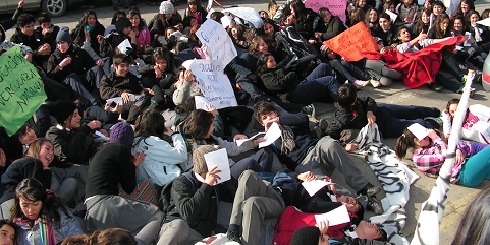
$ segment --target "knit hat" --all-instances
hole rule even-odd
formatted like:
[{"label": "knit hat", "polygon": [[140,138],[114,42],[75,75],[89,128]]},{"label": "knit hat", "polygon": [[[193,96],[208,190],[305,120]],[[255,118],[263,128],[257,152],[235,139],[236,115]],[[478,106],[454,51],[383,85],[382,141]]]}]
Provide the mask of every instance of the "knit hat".
[{"label": "knit hat", "polygon": [[72,115],[74,111],[77,107],[75,103],[73,101],[69,101],[65,100],[66,101],[58,101],[50,111],[51,115],[56,118],[57,123],[64,126],[64,122]]},{"label": "knit hat", "polygon": [[71,45],[73,42],[71,37],[69,33],[69,28],[65,26],[63,27],[61,27],[56,37],[56,43],[62,41],[66,42]]},{"label": "knit hat", "polygon": [[217,150],[214,146],[210,145],[204,145],[194,150],[193,155],[193,162],[194,166],[193,167],[193,171],[198,174],[208,172],[208,170],[204,155],[210,152]]},{"label": "knit hat", "polygon": [[174,8],[173,4],[169,1],[163,1],[160,6],[159,9],[159,13],[162,14],[173,14],[174,12]]},{"label": "knit hat", "polygon": [[111,128],[110,135],[110,141],[113,142],[119,143],[126,146],[131,147],[134,137],[134,132],[132,128],[128,123],[122,122],[118,122]]},{"label": "knit hat", "polygon": [[307,226],[298,229],[294,232],[291,239],[289,244],[292,245],[317,245],[321,234],[319,228],[315,226]]},{"label": "knit hat", "polygon": [[126,27],[130,27],[131,26],[131,22],[125,17],[122,17],[118,19],[115,24],[116,30],[117,33],[121,34],[123,29]]}]

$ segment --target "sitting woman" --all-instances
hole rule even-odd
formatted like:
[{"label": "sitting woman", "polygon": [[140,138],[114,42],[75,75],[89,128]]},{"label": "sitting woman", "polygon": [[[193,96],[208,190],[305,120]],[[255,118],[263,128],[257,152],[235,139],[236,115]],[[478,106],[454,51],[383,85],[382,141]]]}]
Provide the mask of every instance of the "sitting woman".
[{"label": "sitting woman", "polygon": [[282,99],[297,104],[304,105],[308,105],[314,102],[333,102],[337,100],[337,91],[339,87],[339,83],[334,79],[332,70],[328,65],[323,63],[315,67],[311,74],[305,77],[300,77],[306,69],[315,57],[312,55],[304,57],[297,61],[289,63],[283,67],[279,67],[276,63],[274,56],[270,54],[263,54],[257,63],[257,70],[256,75],[261,78],[264,85],[269,92],[278,96]]},{"label": "sitting woman", "polygon": [[192,70],[188,70],[183,67],[179,67],[179,76],[177,80],[174,85],[173,85],[175,89],[172,96],[173,103],[176,105],[180,105],[190,98],[199,95],[203,95],[200,88],[196,81],[196,77],[192,74]]},{"label": "sitting woman", "polygon": [[[329,9],[325,7],[320,7],[319,12],[320,19],[315,29],[315,33],[314,34],[315,38],[319,39],[320,43],[324,41],[328,40],[338,35],[344,31],[346,27],[339,17],[332,15]],[[376,16],[377,19],[377,13]]]},{"label": "sitting woman", "polygon": [[[479,104],[474,104],[469,107],[465,116],[461,130],[460,135],[461,138],[487,144],[490,144],[490,108],[486,106]],[[448,101],[447,105],[442,114],[443,124],[443,129],[444,135],[447,139],[450,134],[453,120],[455,112],[459,103],[459,99],[452,99]]]},{"label": "sitting woman", "polygon": [[151,39],[151,35],[147,27],[145,22],[142,18],[140,13],[135,11],[130,11],[127,16],[131,23],[131,27],[135,35],[135,37],[137,41],[137,53],[138,55],[142,55],[144,53],[146,45],[150,43]]},{"label": "sitting woman", "polygon": [[[91,10],[87,10],[84,14],[75,28],[71,31],[71,37],[75,44],[79,46],[83,46],[86,40],[91,40],[91,46],[96,53],[100,55],[100,44],[104,35],[105,31],[105,27],[98,21],[96,12]],[[85,30],[88,30],[89,37],[86,36]]]},{"label": "sitting woman", "polygon": [[0,201],[2,209],[2,214],[3,218],[7,218],[11,216],[9,210],[13,207],[15,194],[15,187],[24,179],[29,178],[33,178],[41,182],[45,188],[57,194],[63,204],[70,202],[77,192],[78,183],[74,176],[70,176],[70,172],[60,168],[50,167],[50,165],[54,158],[53,147],[50,141],[42,138],[34,141],[31,145],[25,157],[14,161],[6,170],[1,180],[2,194]]},{"label": "sitting woman", "polygon": [[[229,157],[234,157],[258,147],[260,142],[265,140],[261,138],[243,142],[241,145],[237,145],[235,141],[243,139],[248,139],[248,137],[244,135],[235,135],[232,142],[223,139],[213,135],[215,117],[212,113],[202,109],[196,109],[187,118],[185,126],[185,137],[187,141],[187,147],[190,153],[189,155],[188,162],[192,164],[192,152],[200,146],[203,145],[213,145],[218,148],[225,148]],[[270,171],[272,167],[272,152],[270,152],[264,148],[262,148],[249,157],[243,158],[237,162],[236,162],[229,158],[231,176],[237,181],[242,171],[248,169],[256,171]]]},{"label": "sitting woman", "polygon": [[430,17],[432,13],[432,9],[431,8],[427,9],[425,7],[419,15],[419,17],[416,22],[414,26],[413,31],[414,35],[418,35],[421,33],[428,33],[430,24]]},{"label": "sitting woman", "polygon": [[180,14],[176,11],[173,5],[170,1],[162,1],[159,8],[159,11],[148,24],[153,41],[157,36],[165,36],[165,30],[169,27],[173,27],[180,31],[183,28],[182,23],[182,18]]},{"label": "sitting woman", "polygon": [[13,211],[13,221],[20,227],[19,232],[18,244],[23,245],[46,244],[56,244],[60,243],[65,239],[69,237],[84,234],[78,222],[66,207],[61,204],[57,196],[49,190],[48,190],[38,181],[34,179],[25,179],[15,188],[15,205]]},{"label": "sitting woman", "polygon": [[[413,148],[412,160],[416,165],[418,169],[430,177],[437,176],[441,167],[444,163],[448,153],[446,144],[437,133],[435,130],[426,128],[419,124],[413,124],[404,130],[404,134],[397,139],[395,147],[395,152],[398,158],[403,158],[406,154],[407,148]],[[456,154],[456,160],[451,172],[451,182],[471,187],[477,186],[485,179],[490,180],[490,147],[486,144],[468,141],[460,141],[457,147]]]},{"label": "sitting woman", "polygon": [[[132,149],[133,154],[140,152],[145,152],[146,156],[140,168],[140,173],[151,182],[159,186],[163,186],[175,178],[181,175],[182,169],[186,171],[185,165],[187,162],[187,150],[185,142],[183,138],[178,131],[174,131],[165,126],[165,122],[164,118],[159,112],[151,110],[147,110],[143,115],[140,123],[137,128],[137,134]],[[168,137],[172,139],[172,145],[164,139]]]}]

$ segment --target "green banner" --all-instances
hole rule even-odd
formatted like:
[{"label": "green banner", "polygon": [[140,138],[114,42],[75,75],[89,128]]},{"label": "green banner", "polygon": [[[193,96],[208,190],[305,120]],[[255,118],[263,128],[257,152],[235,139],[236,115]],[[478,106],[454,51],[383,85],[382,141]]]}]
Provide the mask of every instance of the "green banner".
[{"label": "green banner", "polygon": [[14,46],[5,53],[0,56],[0,125],[4,126],[9,136],[13,135],[17,131],[19,127],[29,119],[47,98],[44,90],[43,83],[35,67],[31,63],[24,59],[19,46]]}]

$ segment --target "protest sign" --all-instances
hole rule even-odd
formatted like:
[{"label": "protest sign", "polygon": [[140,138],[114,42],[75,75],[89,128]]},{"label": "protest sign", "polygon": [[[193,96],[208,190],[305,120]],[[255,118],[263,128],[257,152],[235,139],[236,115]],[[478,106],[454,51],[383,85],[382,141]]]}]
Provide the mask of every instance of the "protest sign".
[{"label": "protest sign", "polygon": [[349,28],[342,33],[331,39],[326,41],[323,43],[336,53],[345,58],[346,61],[358,61],[363,58],[362,52],[377,52],[377,46],[376,42],[372,36],[363,21]]},{"label": "protest sign", "polygon": [[215,21],[208,19],[201,26],[197,31],[197,35],[199,39],[202,43],[208,47],[208,53],[211,59],[221,61],[225,67],[231,60],[237,56],[236,49],[231,39],[226,32],[222,25]]},{"label": "protest sign", "polygon": [[224,65],[220,61],[210,60],[205,60],[199,59],[190,64],[190,68],[197,79],[196,80],[201,89],[203,95],[209,103],[213,105],[218,109],[228,107],[237,106],[237,104],[231,84],[227,77],[223,72]]},{"label": "protest sign", "polygon": [[345,0],[306,0],[305,5],[307,8],[311,8],[313,11],[318,12],[318,10],[322,7],[327,7],[333,16],[337,16],[345,23],[346,19],[345,10],[346,12],[347,1]]},{"label": "protest sign", "polygon": [[242,19],[246,20],[251,23],[257,28],[261,27],[263,23],[263,21],[256,9],[251,7],[233,7],[231,8],[227,8],[222,10],[221,12],[226,13],[230,13]]},{"label": "protest sign", "polygon": [[20,46],[14,46],[0,57],[0,125],[4,126],[8,135],[13,135],[23,123],[27,121],[47,98],[43,87],[43,83],[34,66],[24,58],[20,51]]}]

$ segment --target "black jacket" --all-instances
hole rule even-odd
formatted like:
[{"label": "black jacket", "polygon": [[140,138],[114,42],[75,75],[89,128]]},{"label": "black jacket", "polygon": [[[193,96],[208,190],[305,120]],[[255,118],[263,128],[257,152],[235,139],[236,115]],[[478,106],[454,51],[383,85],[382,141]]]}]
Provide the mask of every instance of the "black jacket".
[{"label": "black jacket", "polygon": [[46,43],[50,44],[52,49],[55,49],[56,47],[56,37],[60,29],[60,27],[55,25],[51,25],[51,28],[54,30],[50,33],[48,33],[45,35],[42,34],[43,30],[42,27],[39,26],[35,29],[34,34],[35,38],[41,41],[41,43]]},{"label": "black jacket", "polygon": [[[97,21],[96,25],[90,33],[91,46],[98,55],[100,52],[100,45],[97,38],[99,35],[104,36],[105,28],[104,26]],[[83,46],[84,42],[86,41],[85,32],[85,26],[78,24],[71,32],[70,36],[71,35],[73,42],[79,46]]]},{"label": "black jacket", "polygon": [[286,114],[288,115],[279,116],[280,125],[289,126],[292,131],[295,144],[295,148],[291,151],[287,152],[283,152],[281,148],[282,142],[281,137],[276,140],[274,144],[277,147],[276,152],[278,153],[278,157],[282,164],[286,164],[289,169],[294,170],[302,161],[306,156],[310,147],[315,145],[318,141],[318,139],[310,133],[308,122],[309,122],[308,116],[304,114]]},{"label": "black jacket", "polygon": [[54,153],[60,165],[55,167],[65,167],[71,164],[88,164],[88,161],[93,152],[94,148],[97,147],[93,144],[93,140],[91,135],[92,129],[85,124],[78,129],[71,129],[70,131],[66,129],[60,129],[55,126],[50,127],[46,134],[46,138],[52,142],[54,150]]},{"label": "black jacket", "polygon": [[[47,71],[48,77],[49,77],[55,80],[60,81],[64,79],[69,75],[73,73],[78,75],[82,78],[84,78],[87,71],[97,64],[95,62],[92,58],[87,51],[75,45],[70,45],[70,46],[66,53],[61,53],[57,48],[54,52],[49,58],[48,62]],[[66,66],[62,70],[58,65],[67,57],[71,57],[71,63]]]},{"label": "black jacket", "polygon": [[165,30],[167,27],[174,26],[182,22],[182,18],[178,12],[177,14],[173,14],[171,18],[168,20],[162,21],[159,16],[161,15],[157,13],[149,23],[148,26],[148,30],[149,28],[152,37],[152,41],[154,39],[156,35],[163,36],[165,36]]},{"label": "black jacket", "polygon": [[110,74],[106,75],[101,79],[100,86],[100,94],[101,98],[105,100],[120,96],[124,92],[137,95],[143,91],[143,88],[140,83],[140,79],[133,75],[129,73],[124,77],[117,76],[114,72]]},{"label": "black jacket", "polygon": [[135,173],[135,166],[132,162],[132,158],[130,150],[127,146],[116,143],[108,143],[98,150],[98,151],[90,161],[86,189],[86,198],[87,198],[97,195],[112,195],[117,196],[119,192],[119,184],[126,193],[131,193],[134,189],[136,184]]},{"label": "black jacket", "polygon": [[178,210],[181,217],[188,223],[190,227],[196,230],[204,237],[208,237],[212,235],[212,231],[216,228],[217,223],[218,203],[219,201],[232,202],[238,185],[236,180],[232,179],[226,182],[214,186],[210,186],[199,181],[195,177],[192,171],[189,179],[183,175],[173,180],[171,191],[172,200]]},{"label": "black jacket", "polygon": [[[377,104],[371,97],[364,98],[358,98],[356,104],[354,108],[340,106],[337,102],[334,120],[333,122],[326,131],[329,136],[335,139],[339,139],[341,131],[345,129],[360,129],[368,124],[367,115],[367,111],[373,111],[374,116],[378,117],[377,112]],[[355,117],[353,112],[355,111]]]},{"label": "black jacket", "polygon": [[48,169],[43,169],[42,163],[37,159],[29,157],[25,157],[27,158],[22,158],[15,161],[6,169],[5,173],[1,176],[0,191],[1,194],[0,203],[4,202],[15,197],[15,189],[18,184],[24,179],[29,178],[33,178],[41,182],[46,189],[50,189],[51,185],[52,172]]},{"label": "black jacket", "polygon": [[390,29],[386,31],[385,31],[380,27],[375,30],[373,35],[374,37],[378,37],[382,39],[384,47],[385,46],[390,46],[393,44],[398,42],[396,27],[392,24],[391,23]]},{"label": "black jacket", "polygon": [[329,23],[327,24],[324,23],[323,20],[320,20],[314,32],[318,32],[322,33],[321,36],[321,41],[329,40],[330,39],[338,35],[347,29],[346,28],[346,27],[339,17],[333,15]]},{"label": "black jacket", "polygon": [[[15,32],[10,39],[11,42],[28,46],[33,50],[33,60],[37,65],[42,67],[45,71],[47,67],[47,62],[50,56],[48,55],[39,55],[38,53],[38,49],[43,43],[39,40],[36,39],[35,35],[29,36],[22,34],[19,27],[17,27],[15,31]],[[52,54],[53,50],[57,47],[51,47]]]}]

